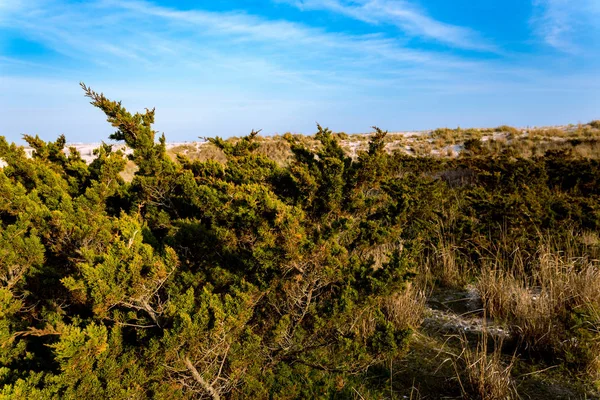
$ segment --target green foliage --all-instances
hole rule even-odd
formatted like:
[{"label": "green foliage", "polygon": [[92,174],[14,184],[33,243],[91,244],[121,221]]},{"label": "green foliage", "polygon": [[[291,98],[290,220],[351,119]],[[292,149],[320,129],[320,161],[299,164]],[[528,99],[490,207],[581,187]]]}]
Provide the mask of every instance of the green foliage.
[{"label": "green foliage", "polygon": [[[376,128],[366,151],[348,157],[338,141],[346,137],[319,126],[313,142],[291,134],[284,137],[293,156],[284,163],[271,160],[261,149],[258,131],[238,140],[208,139],[226,158],[224,162],[191,160],[183,155],[171,160],[166,151],[164,135],[156,141],[153,110],[131,115],[122,105],[82,85],[92,104],[102,110],[116,130],[111,139],[123,142],[134,151],[128,159],[138,167],[130,183],[120,177],[128,161],[123,153],[104,143],[96,152],[97,159],[87,165],[74,149],[65,150],[65,137],[47,143],[36,137],[24,137],[35,152],[27,159],[23,149],[0,138],[0,157],[6,164],[0,174],[0,398],[349,398],[369,368],[373,370],[406,351],[411,330],[388,305],[415,275],[416,267],[447,256],[448,243],[462,243],[452,256],[468,265],[480,266],[484,247],[508,258],[515,247],[534,254],[541,232],[559,238],[571,231],[600,231],[599,162],[556,152],[528,160],[486,151],[479,138],[482,132],[470,130],[464,157],[452,160],[415,157],[385,152],[386,132]],[[434,137],[445,141],[462,130],[436,130]],[[373,397],[381,397],[380,387],[367,387]]]},{"label": "green foliage", "polygon": [[387,189],[390,161],[382,146],[386,133],[378,130],[368,149],[354,161],[346,156],[333,132],[318,126],[318,148],[312,149],[292,140],[293,158],[285,168],[258,152],[257,131],[237,141],[209,140],[227,156],[226,163],[191,161],[183,157],[173,160],[166,155],[164,136],[155,143],[154,110],[131,114],[120,105],[82,85],[92,104],[102,110],[116,130],[110,139],[122,141],[134,151],[130,158],[139,168],[129,184],[120,177],[127,160],[104,143],[96,152],[97,158],[87,166],[75,149],[65,150],[65,137],[46,144],[37,137],[24,137],[35,152],[30,160],[20,148],[0,138],[0,157],[8,164],[0,172],[0,315],[2,396],[9,398],[117,398],[288,397],[321,396],[343,390],[334,384],[342,376],[359,374],[405,350],[410,330],[382,305],[385,300],[402,289],[414,269],[400,243],[403,219],[398,215],[389,218],[388,209],[398,207]]}]

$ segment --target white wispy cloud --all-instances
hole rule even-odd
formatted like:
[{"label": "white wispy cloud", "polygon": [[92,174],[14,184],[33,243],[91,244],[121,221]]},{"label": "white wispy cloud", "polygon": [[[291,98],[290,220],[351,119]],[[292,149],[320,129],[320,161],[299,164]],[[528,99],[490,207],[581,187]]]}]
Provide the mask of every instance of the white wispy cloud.
[{"label": "white wispy cloud", "polygon": [[351,18],[376,25],[385,24],[395,25],[407,34],[436,41],[454,47],[465,49],[485,51],[497,51],[496,47],[483,38],[479,33],[469,28],[450,24],[435,19],[429,16],[426,11],[405,0],[273,0],[279,3],[286,3],[307,10],[326,10],[342,14]]},{"label": "white wispy cloud", "polygon": [[600,35],[600,26],[596,23],[600,15],[600,1],[596,0],[533,0],[534,13],[531,22],[535,32],[542,41],[549,46],[563,52],[575,54],[584,52],[587,45]]},{"label": "white wispy cloud", "polygon": [[[220,134],[239,134],[238,127],[265,128],[265,132],[275,132],[287,129],[310,130],[313,121],[333,105],[369,101],[379,92],[388,94],[442,91],[456,79],[445,78],[455,73],[474,76],[483,66],[478,62],[451,55],[406,47],[383,34],[356,35],[329,31],[325,28],[249,14],[242,11],[212,12],[199,9],[184,11],[146,1],[124,0],[71,1],[67,0],[29,0],[26,6],[10,8],[0,19],[0,28],[7,29],[58,54],[51,56],[52,71],[39,65],[40,59],[16,59],[0,55],[5,96],[0,95],[0,103],[5,109],[0,125],[4,134],[17,128],[19,119],[10,116],[26,114],[24,103],[39,110],[64,98],[71,106],[53,110],[55,124],[28,118],[27,131],[54,129],[70,118],[77,102],[83,104],[76,82],[82,80],[135,107],[157,106],[160,111],[159,126],[193,138],[193,119]],[[45,92],[49,86],[36,84],[44,78],[65,87],[70,80],[73,90],[61,89],[49,96]],[[25,84],[34,95],[23,95]],[[23,101],[21,107],[14,106],[20,97]],[[71,123],[79,128],[86,123]],[[185,121],[189,126],[183,128],[180,121]],[[235,121],[227,117],[227,113],[235,116]]]},{"label": "white wispy cloud", "polygon": [[478,62],[446,54],[405,47],[397,41],[380,34],[360,35],[330,32],[323,29],[283,20],[273,20],[240,12],[212,12],[200,10],[182,11],[144,1],[128,0],[123,1],[107,0],[80,2],[32,0],[31,7],[15,9],[8,18],[0,21],[0,26],[18,29],[20,33],[70,58],[108,68],[125,65],[129,68],[156,70],[167,68],[182,69],[189,73],[202,68],[244,71],[248,74],[260,71],[271,80],[277,80],[322,86],[328,82],[335,82],[369,72],[373,79],[381,69],[422,70],[426,66],[428,75],[435,75],[436,71],[476,69],[481,67]]},{"label": "white wispy cloud", "polygon": [[113,6],[126,9],[136,14],[160,18],[165,21],[176,24],[180,29],[183,24],[187,24],[190,29],[201,29],[213,35],[213,39],[217,36],[226,36],[229,43],[245,45],[250,42],[268,43],[271,48],[285,48],[286,53],[295,48],[297,53],[306,54],[305,50],[321,55],[334,54],[338,58],[337,50],[353,56],[360,53],[368,56],[381,57],[399,62],[422,63],[430,63],[434,62],[440,65],[460,67],[465,65],[460,59],[432,52],[412,49],[398,45],[397,41],[385,37],[381,35],[354,35],[328,32],[322,29],[283,20],[269,20],[239,12],[219,13],[194,10],[180,11],[154,5],[150,3],[138,1],[127,1],[123,2],[115,2]]},{"label": "white wispy cloud", "polygon": [[[21,0],[5,8],[0,0],[0,28],[50,49],[48,58],[14,54],[0,54],[0,134],[15,132],[25,125],[28,133],[58,129],[65,124],[71,126],[69,137],[87,141],[82,135],[111,129],[102,125],[95,131],[87,127],[90,113],[77,85],[80,79],[135,109],[156,105],[158,127],[168,133],[177,132],[180,139],[210,134],[240,134],[252,128],[265,128],[265,134],[288,130],[311,132],[315,120],[332,124],[332,128],[350,131],[365,130],[375,123],[395,129],[408,126],[397,122],[405,118],[410,126],[424,126],[414,122],[417,117],[429,126],[450,123],[460,117],[476,121],[477,107],[458,109],[461,104],[471,104],[484,95],[492,105],[499,93],[512,100],[504,107],[513,107],[513,93],[534,93],[542,87],[552,87],[555,91],[591,89],[589,75],[579,74],[575,83],[562,71],[541,71],[534,58],[512,57],[497,53],[493,55],[447,49],[436,51],[415,41],[398,40],[394,23],[412,35],[432,39],[460,48],[484,49],[488,44],[470,29],[443,24],[405,2],[356,0],[352,3],[336,0],[315,0],[340,13],[356,12],[353,17],[374,24],[373,34],[356,34],[337,31],[331,26],[318,26],[239,11],[217,12],[200,9],[182,10],[144,0]],[[30,119],[31,109],[44,114]]]}]

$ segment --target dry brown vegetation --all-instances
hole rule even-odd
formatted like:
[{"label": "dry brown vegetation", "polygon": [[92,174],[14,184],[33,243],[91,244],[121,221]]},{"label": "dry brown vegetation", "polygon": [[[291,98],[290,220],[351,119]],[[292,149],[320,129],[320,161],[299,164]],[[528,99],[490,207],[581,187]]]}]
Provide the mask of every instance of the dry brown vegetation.
[{"label": "dry brown vegetation", "polygon": [[503,358],[502,350],[502,340],[493,343],[491,350],[490,345],[491,338],[485,329],[474,347],[464,335],[458,336],[460,353],[449,353],[450,358],[448,360],[452,362],[462,393],[462,397],[468,399],[472,398],[483,400],[503,400],[518,399],[518,394],[511,373],[516,359],[514,355],[507,363]]},{"label": "dry brown vegetation", "polygon": [[597,260],[591,260],[585,255],[576,257],[569,253],[553,250],[548,246],[543,246],[537,253],[535,259],[527,263],[523,261],[518,249],[515,252],[515,259],[510,267],[493,261],[484,268],[477,284],[485,309],[489,316],[509,326],[527,351],[567,362],[583,366],[593,379],[600,379],[600,343],[595,335],[600,331],[600,271]]},{"label": "dry brown vegetation", "polygon": [[[460,129],[442,128],[427,132],[389,133],[385,139],[387,152],[397,152],[417,156],[432,156],[450,158],[460,156],[466,143],[479,142],[482,150],[489,154],[499,154],[507,151],[510,155],[530,158],[544,155],[548,151],[568,151],[577,156],[590,159],[600,159],[600,122],[596,120],[586,124],[572,125],[560,127],[530,128],[519,129],[505,125],[494,128],[482,128]],[[258,152],[267,156],[281,165],[286,165],[293,158],[289,142],[291,138],[302,143],[311,148],[316,148],[318,144],[313,135],[288,134],[269,137],[256,137],[259,144]],[[220,149],[210,142],[200,142],[175,146],[169,149],[169,154],[175,159],[179,153],[194,161],[214,160],[222,163],[226,162],[226,157]],[[341,132],[335,134],[344,150],[354,158],[359,152],[367,149],[371,134],[348,134]],[[241,139],[237,137],[231,137],[225,141],[233,144]]]},{"label": "dry brown vegetation", "polygon": [[424,290],[415,285],[409,284],[405,291],[396,293],[382,300],[382,308],[387,316],[395,325],[405,329],[418,329],[423,321],[426,307],[426,295]]}]

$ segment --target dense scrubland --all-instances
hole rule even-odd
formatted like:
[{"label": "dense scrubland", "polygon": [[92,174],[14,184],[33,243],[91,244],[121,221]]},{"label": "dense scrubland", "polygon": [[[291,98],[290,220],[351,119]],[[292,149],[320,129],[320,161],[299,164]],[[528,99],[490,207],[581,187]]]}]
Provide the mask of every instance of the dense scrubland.
[{"label": "dense scrubland", "polygon": [[[495,153],[503,152],[523,158],[530,158],[543,155],[550,150],[568,150],[575,156],[597,160],[600,156],[600,121],[593,121],[588,124],[546,127],[523,128],[519,129],[507,126],[481,129],[453,129],[445,128],[427,131],[387,133],[384,139],[384,147],[387,152],[424,157],[426,156],[452,158],[476,152]],[[257,152],[267,156],[281,165],[289,163],[293,157],[289,139],[293,138],[312,149],[319,145],[317,138],[313,136],[288,134],[269,137],[256,137]],[[213,160],[225,163],[227,159],[223,151],[209,141],[177,144],[168,146],[168,151],[174,158],[178,155],[184,155],[190,159],[200,161]],[[333,133],[339,144],[350,157],[356,158],[358,152],[368,150],[370,136],[365,134],[350,134],[342,133]],[[235,137],[227,140],[233,142],[240,139]]]},{"label": "dense scrubland", "polygon": [[254,132],[244,138],[209,139],[207,145],[187,145],[167,151],[166,140],[153,132],[154,110],[132,115],[119,103],[83,87],[93,103],[117,130],[111,137],[133,149],[129,157],[103,144],[89,165],[61,138],[51,143],[27,135],[25,139],[34,150],[30,159],[22,148],[0,138],[0,237],[0,397],[14,399],[75,398],[177,399],[303,398],[414,399],[598,398],[600,381],[600,121],[565,128],[521,131],[506,126],[490,130],[442,129],[420,136],[393,135],[377,129],[372,135],[352,136],[319,127],[316,135],[261,138]]}]

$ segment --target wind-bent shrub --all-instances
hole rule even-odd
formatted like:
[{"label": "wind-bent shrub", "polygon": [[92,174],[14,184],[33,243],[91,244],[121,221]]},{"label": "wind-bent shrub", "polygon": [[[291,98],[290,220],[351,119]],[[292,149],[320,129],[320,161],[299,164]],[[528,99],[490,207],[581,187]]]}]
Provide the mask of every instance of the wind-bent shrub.
[{"label": "wind-bent shrub", "polygon": [[167,156],[164,136],[155,143],[154,110],[131,115],[118,103],[83,86],[93,105],[102,110],[116,130],[111,139],[124,142],[134,151],[130,158],[139,168],[129,184],[120,177],[127,161],[124,155],[103,144],[90,166],[72,148],[66,156],[64,136],[52,143],[26,136],[35,156],[29,160],[22,149],[0,138],[0,156],[8,165],[0,171],[0,367],[2,398],[291,398],[309,398],[346,390],[340,377],[356,375],[404,350],[413,321],[403,321],[394,305],[413,271],[409,249],[403,247],[401,237],[406,209],[389,179],[390,157],[383,150],[384,132],[378,130],[369,147],[355,162],[345,155],[331,131],[319,127],[318,148],[314,150],[289,137],[294,156],[289,167],[282,167],[256,151],[256,131],[234,144],[218,139],[210,139],[227,157],[227,163],[191,161],[180,156],[176,162]]}]

